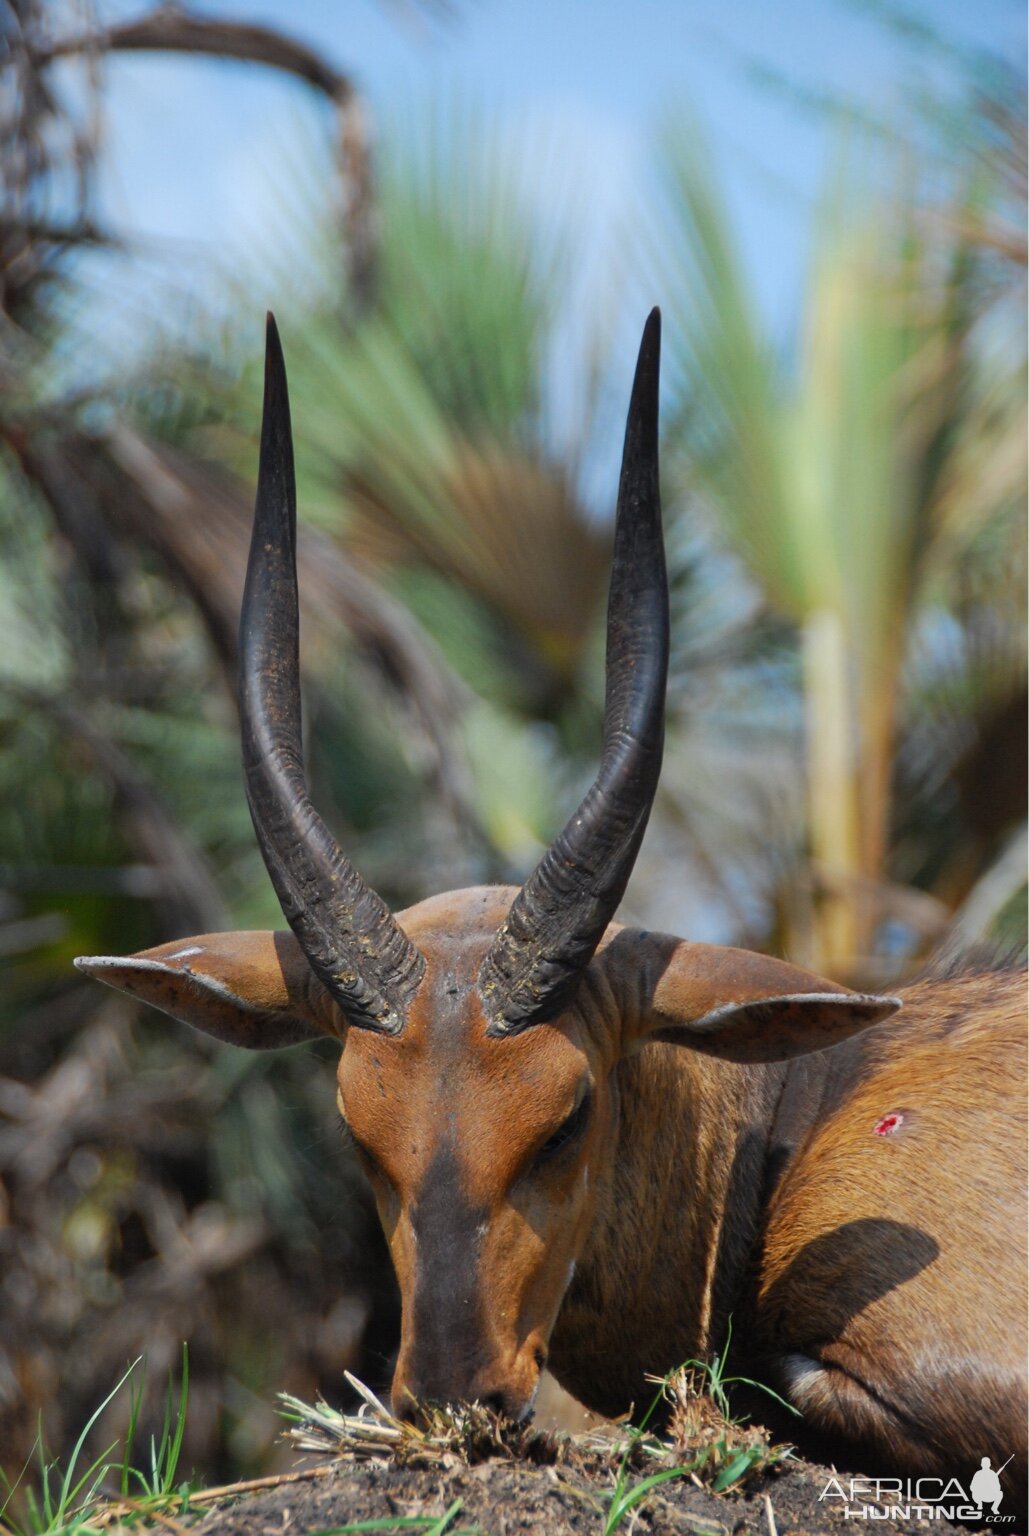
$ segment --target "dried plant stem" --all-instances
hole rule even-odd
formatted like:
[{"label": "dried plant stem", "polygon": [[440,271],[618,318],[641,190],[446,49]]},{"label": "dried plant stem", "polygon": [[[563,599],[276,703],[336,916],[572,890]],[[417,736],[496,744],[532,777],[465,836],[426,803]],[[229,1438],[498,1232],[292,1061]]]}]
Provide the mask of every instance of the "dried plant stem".
[{"label": "dried plant stem", "polygon": [[223,1499],[235,1497],[242,1494],[332,1476],[337,1470],[336,1465],[325,1465],[281,1474],[246,1480],[191,1494],[189,1498],[190,1507],[198,1505],[216,1503]]}]

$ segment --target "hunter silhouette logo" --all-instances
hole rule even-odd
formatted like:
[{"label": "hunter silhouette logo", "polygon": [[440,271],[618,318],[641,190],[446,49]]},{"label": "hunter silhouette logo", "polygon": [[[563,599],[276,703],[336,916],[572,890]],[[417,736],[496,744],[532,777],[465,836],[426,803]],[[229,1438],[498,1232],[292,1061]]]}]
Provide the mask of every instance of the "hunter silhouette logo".
[{"label": "hunter silhouette logo", "polygon": [[987,1504],[991,1506],[992,1515],[997,1515],[1003,1495],[1000,1482],[1000,1474],[1008,1464],[1007,1462],[997,1471],[992,1470],[989,1456],[984,1456],[981,1461],[980,1469],[973,1476],[970,1487],[971,1496],[981,1509]]},{"label": "hunter silhouette logo", "polygon": [[818,1500],[841,1500],[844,1518],[865,1519],[977,1521],[990,1527],[1012,1524],[1016,1515],[999,1513],[1003,1495],[1000,1479],[1012,1456],[994,1471],[990,1456],[983,1456],[980,1465],[967,1487],[957,1478],[934,1477],[906,1478],[852,1478],[842,1481],[834,1477],[829,1479]]}]

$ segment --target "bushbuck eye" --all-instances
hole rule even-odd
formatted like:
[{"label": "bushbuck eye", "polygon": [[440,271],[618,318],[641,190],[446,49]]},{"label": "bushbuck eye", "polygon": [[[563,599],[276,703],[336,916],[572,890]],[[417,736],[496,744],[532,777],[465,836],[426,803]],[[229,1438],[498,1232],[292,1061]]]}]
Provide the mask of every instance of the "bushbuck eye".
[{"label": "bushbuck eye", "polygon": [[388,1178],[377,1158],[360,1142],[356,1138],[351,1131],[351,1140],[356,1152],[360,1163],[367,1175],[388,1181]]},{"label": "bushbuck eye", "polygon": [[592,1094],[587,1091],[579,1104],[565,1120],[557,1130],[539,1149],[534,1159],[534,1166],[538,1166],[551,1160],[580,1139],[587,1125],[592,1106]]},{"label": "bushbuck eye", "polygon": [[359,1162],[368,1176],[376,1176],[388,1182],[388,1178],[377,1159],[355,1135],[349,1123],[342,1116],[339,1123],[344,1143],[356,1153]]}]

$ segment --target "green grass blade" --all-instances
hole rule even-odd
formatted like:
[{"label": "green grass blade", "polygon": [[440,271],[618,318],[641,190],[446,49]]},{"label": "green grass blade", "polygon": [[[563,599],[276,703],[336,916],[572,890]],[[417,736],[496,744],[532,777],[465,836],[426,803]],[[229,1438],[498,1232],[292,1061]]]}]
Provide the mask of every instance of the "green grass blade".
[{"label": "green grass blade", "polygon": [[[141,1355],[132,1363],[114,1388],[103,1400],[87,1421],[74,1446],[62,1484],[61,1491],[55,1513],[62,1518],[72,1502],[104,1458],[98,1458],[77,1483],[73,1483],[75,1469],[88,1435],[105,1410],[132,1376],[141,1361]],[[106,1464],[94,1486],[98,1485],[107,1469]],[[113,1445],[103,1456],[109,1456],[113,1450]]]},{"label": "green grass blade", "polygon": [[727,1378],[726,1385],[741,1385],[750,1387],[773,1399],[781,1406],[785,1408],[796,1417],[802,1417],[801,1411],[773,1389],[765,1384],[746,1377]]},{"label": "green grass blade", "polygon": [[724,1491],[746,1474],[751,1467],[764,1458],[765,1453],[763,1447],[751,1446],[740,1452],[718,1475],[711,1486],[716,1493]]},{"label": "green grass blade", "polygon": [[456,1499],[450,1506],[443,1516],[430,1529],[426,1536],[444,1536],[445,1530],[450,1526],[460,1510],[462,1505],[461,1499]]},{"label": "green grass blade", "polygon": [[[174,1431],[169,1442],[166,1435],[162,1435],[162,1440],[159,1459],[160,1466],[159,1491],[167,1495],[174,1491],[176,1473],[178,1468],[185,1431],[189,1389],[188,1347],[184,1341],[182,1351],[182,1373],[179,1387],[178,1404]],[[172,1402],[172,1384],[169,1380],[166,1415],[166,1426]]]},{"label": "green grass blade", "polygon": [[130,1460],[131,1447],[135,1438],[142,1406],[143,1395],[145,1388],[145,1371],[138,1380],[130,1383],[129,1419],[124,1438],[119,1483],[119,1490],[123,1497],[128,1495],[130,1479],[132,1475]]},{"label": "green grass blade", "polygon": [[603,1536],[611,1536],[624,1516],[659,1485],[690,1474],[693,1469],[693,1463],[685,1465],[667,1468],[643,1478],[623,1493],[616,1489],[616,1494],[609,1509]]}]

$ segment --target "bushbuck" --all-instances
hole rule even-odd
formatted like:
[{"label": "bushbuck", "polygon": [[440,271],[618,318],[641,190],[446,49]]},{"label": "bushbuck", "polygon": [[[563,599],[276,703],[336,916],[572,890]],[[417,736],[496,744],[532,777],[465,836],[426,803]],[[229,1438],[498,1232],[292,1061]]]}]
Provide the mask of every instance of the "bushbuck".
[{"label": "bushbuck", "polygon": [[79,968],[226,1042],[270,1049],[325,1035],[339,1041],[338,1103],[372,1187],[402,1291],[402,1338],[391,1392],[396,1412],[412,1416],[422,1400],[479,1400],[517,1419],[530,1415],[543,1365],[585,1405],[612,1416],[650,1399],[644,1376],[718,1351],[731,1321],[737,1348],[822,1436],[872,1465],[928,1476],[970,1476],[983,1455],[1026,1461],[1025,1014],[1022,978],[1000,973],[921,983],[896,998],[858,993],[772,957],[619,926],[612,922],[644,834],[661,766],[669,609],[658,490],[657,405],[661,321],[655,310],[644,331],[627,421],[614,536],[602,759],[593,787],[524,885],[450,891],[394,915],[348,861],[308,799],[302,758],[294,465],[285,368],[270,316],[256,514],[242,609],[240,702],[246,791],[260,847],[290,931],[206,934],[123,958],[80,958]]}]

